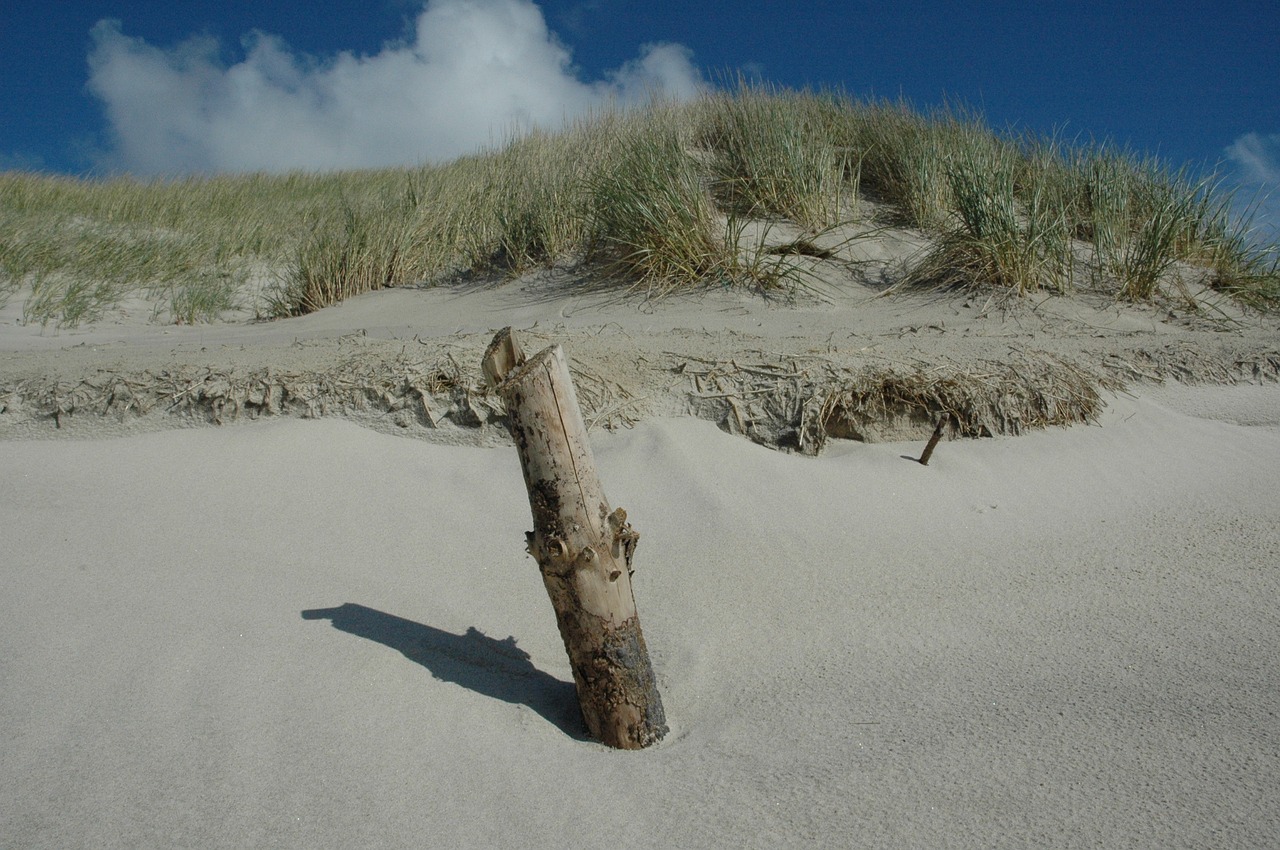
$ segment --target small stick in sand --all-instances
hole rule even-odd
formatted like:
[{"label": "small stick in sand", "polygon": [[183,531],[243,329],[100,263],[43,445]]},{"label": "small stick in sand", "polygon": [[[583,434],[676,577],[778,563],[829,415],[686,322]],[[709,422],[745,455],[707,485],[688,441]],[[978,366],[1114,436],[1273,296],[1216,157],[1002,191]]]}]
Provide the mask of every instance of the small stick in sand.
[{"label": "small stick in sand", "polygon": [[922,465],[928,465],[929,460],[936,446],[944,434],[945,428],[951,417],[951,413],[944,413],[940,419],[921,456],[917,461]]}]

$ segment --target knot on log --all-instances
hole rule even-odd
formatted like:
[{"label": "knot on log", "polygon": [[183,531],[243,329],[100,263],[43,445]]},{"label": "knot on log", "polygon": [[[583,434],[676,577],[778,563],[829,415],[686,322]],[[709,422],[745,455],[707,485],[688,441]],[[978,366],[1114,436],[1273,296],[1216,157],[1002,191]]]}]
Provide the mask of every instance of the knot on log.
[{"label": "knot on log", "polygon": [[[544,572],[557,575],[566,575],[576,570],[601,570],[603,561],[596,549],[590,546],[585,546],[574,555],[570,554],[569,547],[564,540],[554,536],[544,541],[536,532],[527,532],[526,539],[529,554],[533,556]],[[610,581],[615,581],[622,575],[620,570],[609,568],[607,576]]]},{"label": "knot on log", "polygon": [[633,559],[635,550],[640,536],[627,521],[627,515],[625,510],[620,507],[606,518],[612,534],[612,554],[615,559],[621,558],[625,564],[629,575],[634,573]]},{"label": "knot on log", "polygon": [[582,549],[574,560],[574,568],[585,570],[597,568],[600,562],[598,554],[592,547],[588,546]]},{"label": "knot on log", "polygon": [[568,558],[568,547],[564,541],[556,536],[545,539],[535,531],[526,532],[527,551],[537,562],[544,571],[560,574],[567,573],[574,565],[574,559]]}]

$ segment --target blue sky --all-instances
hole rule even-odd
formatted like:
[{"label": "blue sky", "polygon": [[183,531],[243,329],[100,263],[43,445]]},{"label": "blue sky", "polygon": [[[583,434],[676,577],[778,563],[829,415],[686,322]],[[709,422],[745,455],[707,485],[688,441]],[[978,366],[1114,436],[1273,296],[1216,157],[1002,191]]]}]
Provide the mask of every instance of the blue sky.
[{"label": "blue sky", "polygon": [[1280,2],[1263,2],[852,2],[641,2],[637,0],[367,0],[347,3],[277,0],[7,0],[0,22],[0,167],[74,173],[123,171],[146,174],[356,166],[441,159],[474,149],[516,126],[555,122],[609,100],[636,100],[656,84],[680,94],[738,71],[786,87],[839,87],[855,95],[904,96],[922,108],[953,100],[980,108],[992,124],[1115,141],[1182,163],[1217,165],[1249,191],[1280,185]]}]

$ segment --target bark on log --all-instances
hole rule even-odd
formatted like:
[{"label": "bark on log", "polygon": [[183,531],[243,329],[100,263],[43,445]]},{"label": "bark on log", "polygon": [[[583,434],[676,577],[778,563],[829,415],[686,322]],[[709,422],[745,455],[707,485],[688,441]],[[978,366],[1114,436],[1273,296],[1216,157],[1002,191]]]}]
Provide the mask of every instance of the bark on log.
[{"label": "bark on log", "polygon": [[563,350],[556,345],[526,359],[510,327],[497,334],[482,359],[485,376],[506,404],[509,428],[518,450],[531,507],[535,530],[526,535],[528,551],[537,560],[572,668],[583,718],[589,734],[607,745],[624,749],[641,749],[661,739],[668,729],[639,620],[631,584],[632,562],[639,535],[630,527],[624,509],[611,510],[603,494]]}]

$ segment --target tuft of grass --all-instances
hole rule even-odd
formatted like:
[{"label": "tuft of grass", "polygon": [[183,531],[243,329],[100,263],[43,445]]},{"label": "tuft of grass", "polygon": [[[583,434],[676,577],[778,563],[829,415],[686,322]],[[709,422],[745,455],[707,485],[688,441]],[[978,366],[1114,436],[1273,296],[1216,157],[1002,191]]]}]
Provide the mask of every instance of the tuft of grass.
[{"label": "tuft of grass", "polygon": [[1093,261],[1090,270],[1095,285],[1102,285],[1106,275],[1115,273],[1121,266],[1131,231],[1129,219],[1130,184],[1134,171],[1122,160],[1103,154],[1077,164],[1079,189],[1076,230],[1079,236],[1093,243]]},{"label": "tuft of grass", "polygon": [[404,282],[404,213],[392,204],[379,204],[364,210],[344,199],[337,215],[318,222],[309,237],[300,244],[295,261],[289,270],[281,290],[273,294],[272,312],[278,315],[294,315],[312,312],[369,291]]},{"label": "tuft of grass", "polygon": [[1051,183],[1037,180],[1019,188],[1020,151],[995,138],[972,135],[965,146],[954,151],[942,164],[950,192],[950,218],[941,226],[934,246],[908,276],[908,282],[927,282],[946,286],[993,287],[1020,295],[1046,288],[1061,292],[1068,290],[1072,268],[1067,219]]},{"label": "tuft of grass", "polygon": [[278,281],[256,310],[278,316],[306,313],[376,288],[437,282],[477,270],[514,274],[542,265],[592,263],[627,286],[654,296],[704,284],[793,289],[808,284],[815,258],[743,244],[774,225],[795,225],[808,240],[856,215],[860,196],[873,198],[892,224],[920,229],[937,243],[907,279],[1012,291],[1068,291],[1082,275],[1093,287],[1129,299],[1153,299],[1188,272],[1241,303],[1265,308],[1280,306],[1276,250],[1231,215],[1230,195],[1216,182],[1113,147],[992,131],[978,114],[951,106],[920,113],[908,104],[739,84],[686,103],[653,102],[637,109],[604,109],[556,132],[535,131],[443,165],[331,173],[253,174],[171,180],[85,180],[16,173],[0,173],[0,300],[24,292],[26,321],[69,325],[91,320],[133,295],[155,300],[157,318],[186,322],[210,320],[245,303],[244,282],[267,271]]},{"label": "tuft of grass", "polygon": [[1259,310],[1280,310],[1280,245],[1265,246],[1254,239],[1253,222],[1258,206],[1258,201],[1247,207],[1243,215],[1237,218],[1231,214],[1231,197],[1227,196],[1214,211],[1206,228],[1205,247],[1213,273],[1208,285],[1248,307]]},{"label": "tuft of grass", "polygon": [[[724,215],[715,201],[716,171],[710,175],[693,138],[698,130],[688,111],[661,104],[652,106],[647,120],[623,122],[617,129],[609,155],[603,158],[586,181],[585,236],[587,261],[597,264],[606,274],[626,281],[652,297],[707,284],[748,287],[763,291],[804,289],[812,276],[790,257],[770,253],[766,248],[767,226],[754,245],[743,245],[748,217],[731,207]],[[753,204],[750,211],[758,215],[763,211]]]},{"label": "tuft of grass", "polygon": [[513,140],[495,151],[464,157],[442,166],[392,172],[400,182],[376,194],[344,182],[344,194],[335,211],[312,222],[306,239],[301,242],[270,307],[275,315],[294,315],[314,311],[352,296],[388,286],[437,282],[463,273],[495,270],[512,274],[581,254],[586,249],[591,176],[613,149],[613,116],[607,115],[589,124],[582,122],[558,135],[537,131]]},{"label": "tuft of grass", "polygon": [[193,324],[215,320],[226,313],[241,307],[240,292],[249,271],[244,266],[238,265],[233,269],[220,268],[216,265],[196,272],[180,282],[170,282],[160,293],[153,292],[153,297],[160,297],[163,308],[158,304],[155,313],[156,318],[165,318],[177,324]]},{"label": "tuft of grass", "polygon": [[1230,237],[1230,194],[1221,191],[1217,177],[1194,178],[1186,168],[1173,171],[1156,159],[1102,148],[1077,153],[1075,165],[1077,192],[1068,209],[1075,217],[1074,231],[1092,244],[1091,277],[1096,286],[1113,289],[1119,297],[1136,301],[1148,301],[1158,293],[1179,262],[1205,267],[1242,263],[1250,251],[1245,239]]},{"label": "tuft of grass", "polygon": [[1186,212],[1185,201],[1176,197],[1165,197],[1162,202],[1154,205],[1137,230],[1130,233],[1112,269],[1119,283],[1119,296],[1135,301],[1148,301],[1156,294],[1162,280],[1178,259],[1178,241],[1185,224],[1184,216]]},{"label": "tuft of grass", "polygon": [[26,285],[31,293],[24,306],[25,321],[69,325],[93,319],[131,295],[162,299],[167,306],[162,310],[173,321],[204,321],[238,304],[239,291],[254,264],[284,262],[293,237],[290,233],[308,209],[327,209],[335,179],[292,175],[269,177],[258,175],[143,182],[125,178],[95,181],[17,173],[0,173],[0,285],[11,294]]},{"label": "tuft of grass", "polygon": [[847,138],[851,151],[856,152],[861,163],[862,184],[870,194],[894,210],[897,223],[934,232],[947,224],[954,201],[945,165],[953,152],[971,143],[974,137],[991,136],[969,113],[941,109],[928,114],[917,113],[906,101],[857,104],[846,101],[839,123]]},{"label": "tuft of grass", "polygon": [[712,277],[722,265],[727,252],[723,241],[715,238],[716,213],[712,199],[702,179],[702,168],[684,144],[675,122],[657,121],[628,125],[617,143],[617,151],[608,168],[601,168],[589,179],[586,224],[588,260],[599,263],[607,273],[633,282],[651,292],[668,292]]},{"label": "tuft of grass", "polygon": [[697,143],[711,154],[710,167],[714,190],[721,207],[738,215],[764,218],[781,217],[813,230],[837,224],[843,212],[843,201],[852,182],[850,196],[856,196],[857,168],[849,161],[850,151],[836,144],[826,120],[827,102],[811,96],[797,96],[766,89],[753,89],[740,84],[739,91],[709,96],[704,105]]}]

